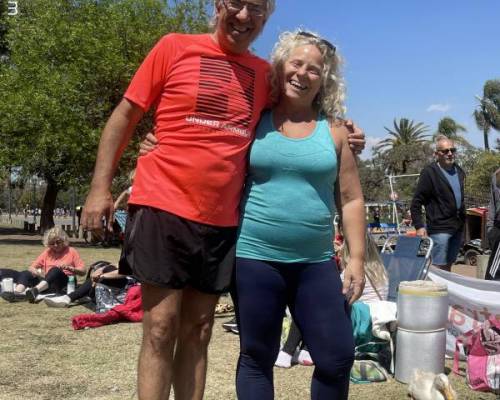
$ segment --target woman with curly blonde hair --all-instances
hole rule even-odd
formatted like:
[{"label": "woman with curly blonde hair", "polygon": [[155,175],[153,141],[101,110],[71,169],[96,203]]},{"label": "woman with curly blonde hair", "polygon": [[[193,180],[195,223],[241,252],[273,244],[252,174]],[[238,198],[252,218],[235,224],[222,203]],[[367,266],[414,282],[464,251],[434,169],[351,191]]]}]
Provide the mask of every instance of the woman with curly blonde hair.
[{"label": "woman with curly blonde hair", "polygon": [[[344,113],[344,87],[340,72],[341,59],[334,45],[314,33],[301,30],[282,34],[272,54],[273,109],[262,114],[250,153],[247,179],[241,204],[241,223],[237,246],[234,295],[240,338],[240,353],[237,372],[237,395],[240,400],[269,400],[274,398],[273,379],[273,366],[279,351],[282,318],[287,304],[315,363],[311,387],[311,399],[347,399],[350,369],[354,358],[354,340],[347,306],[360,297],[364,286],[365,222],[363,197],[354,156],[348,145],[348,130],[340,119]],[[342,216],[344,232],[349,241],[350,259],[345,271],[343,284],[333,259],[333,218],[336,209]]]},{"label": "woman with curly blonde hair", "polygon": [[[321,72],[322,85],[314,99],[312,104],[315,110],[323,114],[330,119],[340,118],[345,114],[346,110],[344,103],[345,97],[345,86],[341,73],[342,59],[337,50],[331,52],[329,47],[320,44],[319,49],[326,62]],[[279,103],[280,99],[283,95],[280,82],[281,78],[283,65],[289,56],[291,51],[300,43],[305,44],[318,41],[319,36],[311,32],[305,31],[297,31],[293,32],[285,32],[281,34],[272,54],[271,58],[272,66],[270,77],[271,91],[271,98],[274,104]]]},{"label": "woman with curly blonde hair", "polygon": [[45,232],[42,242],[46,248],[31,265],[28,270],[20,272],[15,271],[14,281],[16,285],[13,293],[2,293],[2,297],[8,301],[12,301],[17,297],[21,297],[24,291],[29,302],[34,303],[38,294],[45,291],[50,290],[60,294],[67,286],[69,276],[76,275],[85,275],[85,266],[78,253],[75,249],[69,246],[69,239],[65,232],[59,227],[54,227]]}]

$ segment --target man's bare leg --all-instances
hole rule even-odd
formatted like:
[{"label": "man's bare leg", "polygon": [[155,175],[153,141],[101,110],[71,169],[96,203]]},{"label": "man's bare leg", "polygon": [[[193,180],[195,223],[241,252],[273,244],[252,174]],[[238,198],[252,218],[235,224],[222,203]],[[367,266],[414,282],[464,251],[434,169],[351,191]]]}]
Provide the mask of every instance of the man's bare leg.
[{"label": "man's bare leg", "polygon": [[138,370],[138,396],[140,400],[168,400],[172,379],[173,355],[178,332],[181,312],[182,291],[169,289],[143,284],[142,289],[142,298],[144,311],[143,324],[143,337],[139,359]]},{"label": "man's bare leg", "polygon": [[180,324],[174,363],[174,388],[176,400],[201,400],[203,397],[205,385],[207,365],[207,350],[211,335],[214,318],[214,310],[218,300],[219,296],[215,295],[205,294],[191,288],[188,288],[183,290],[183,294]]}]

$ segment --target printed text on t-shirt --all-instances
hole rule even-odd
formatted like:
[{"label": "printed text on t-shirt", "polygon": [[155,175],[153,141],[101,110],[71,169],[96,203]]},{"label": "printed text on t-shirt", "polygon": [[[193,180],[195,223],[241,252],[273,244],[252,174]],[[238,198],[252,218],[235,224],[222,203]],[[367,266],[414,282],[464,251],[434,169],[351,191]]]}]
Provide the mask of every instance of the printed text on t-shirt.
[{"label": "printed text on t-shirt", "polygon": [[255,71],[236,62],[214,57],[202,56],[200,60],[200,75],[197,100],[196,101],[195,115],[187,116],[186,121],[190,123],[228,131],[248,138],[252,132],[250,127],[254,105],[255,83]]}]

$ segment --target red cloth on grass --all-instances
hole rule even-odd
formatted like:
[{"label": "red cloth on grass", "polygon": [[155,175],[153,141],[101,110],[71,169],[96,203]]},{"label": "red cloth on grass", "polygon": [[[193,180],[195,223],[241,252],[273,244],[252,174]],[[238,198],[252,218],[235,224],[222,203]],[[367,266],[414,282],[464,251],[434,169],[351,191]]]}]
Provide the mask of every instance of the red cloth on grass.
[{"label": "red cloth on grass", "polygon": [[106,312],[101,314],[82,314],[72,317],[72,325],[75,330],[87,328],[94,328],[115,323],[122,321],[137,322],[142,321],[143,315],[141,289],[141,285],[135,285],[130,288],[127,293],[124,304],[118,305]]}]

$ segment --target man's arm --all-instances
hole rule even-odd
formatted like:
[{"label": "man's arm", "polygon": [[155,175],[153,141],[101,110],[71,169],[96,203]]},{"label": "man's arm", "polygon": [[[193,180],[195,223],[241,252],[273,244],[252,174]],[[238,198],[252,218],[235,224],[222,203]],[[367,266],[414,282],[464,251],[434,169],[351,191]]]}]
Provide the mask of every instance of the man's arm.
[{"label": "man's arm", "polygon": [[110,189],[113,177],[120,158],[129,141],[136,126],[144,114],[143,110],[138,106],[124,98],[115,109],[107,122],[100,139],[95,168],[90,190],[85,203],[82,214],[81,223],[84,229],[93,229],[97,230],[102,228],[102,217],[105,217],[109,227],[111,227],[113,210],[113,201]]}]

